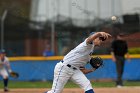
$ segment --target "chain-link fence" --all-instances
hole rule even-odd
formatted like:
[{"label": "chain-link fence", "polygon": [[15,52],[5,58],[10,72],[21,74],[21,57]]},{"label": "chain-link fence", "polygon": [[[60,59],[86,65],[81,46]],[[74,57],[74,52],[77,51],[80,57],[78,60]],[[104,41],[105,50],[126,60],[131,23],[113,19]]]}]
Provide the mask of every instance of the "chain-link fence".
[{"label": "chain-link fence", "polygon": [[[45,23],[43,29],[34,29],[30,26],[31,24],[40,25],[40,23],[35,23],[21,17],[10,14],[8,14],[6,20],[5,19],[4,34],[4,48],[6,49],[9,56],[31,56],[42,55],[43,51],[48,44],[52,45],[51,44],[51,23]],[[54,43],[55,47],[54,49],[55,55],[63,55],[67,53],[68,51],[77,45],[81,42],[88,36],[90,32],[95,31],[105,31],[110,33],[113,35],[115,35],[119,33],[123,33],[128,35],[129,36],[128,34],[133,34],[131,33],[139,32],[139,25],[137,24],[119,24],[121,23],[113,24],[107,24],[90,27],[78,27],[71,24],[66,25],[66,21],[64,24],[60,23],[55,23],[55,38]],[[110,45],[109,47],[111,41],[108,41],[102,46],[95,49],[99,51],[95,51],[96,54],[108,54]],[[139,37],[136,37],[137,40],[134,41],[134,43],[138,43],[140,42]],[[132,46],[135,47],[139,47],[137,46]],[[130,38],[127,39],[130,40]]]},{"label": "chain-link fence", "polygon": [[[26,15],[29,15],[29,7],[30,5],[28,1],[28,9],[23,6],[21,6],[25,8],[20,8],[19,4],[18,5],[19,7],[13,8],[16,6],[10,6],[4,5],[4,2],[0,5],[3,6],[0,11],[1,11],[1,31],[2,33],[2,17],[3,13],[2,10],[8,9],[7,10],[8,12],[4,21],[4,29],[3,38],[1,37],[0,39],[3,46],[7,51],[7,55],[10,56],[41,56],[43,55],[43,51],[49,46],[49,48],[52,48],[52,39],[54,39],[53,45],[54,45],[53,51],[55,56],[56,55],[64,55],[73,48],[81,42],[88,36],[90,32],[105,31],[111,33],[113,36],[119,33],[121,33],[125,34],[125,38],[128,42],[130,47],[139,47],[140,43],[139,45],[140,40],[139,35],[132,40],[131,38],[131,34],[140,32],[140,24],[139,19],[133,20],[134,19],[131,20],[129,16],[124,16],[125,19],[123,23],[117,22],[115,22],[109,19],[98,19],[100,18],[95,19],[85,26],[78,26],[73,23],[76,21],[82,22],[86,24],[87,21],[72,19],[71,18],[59,15],[54,18],[58,19],[54,22],[51,21],[53,20],[48,20],[45,23],[37,22],[30,21],[28,16]],[[110,52],[110,44],[111,40],[107,40],[102,46],[95,48],[95,54],[109,54]],[[52,33],[52,23],[54,24],[54,33]],[[54,38],[52,38],[52,34],[54,35]],[[139,17],[139,14],[136,15]],[[24,2],[25,4],[26,6],[26,2]]]}]

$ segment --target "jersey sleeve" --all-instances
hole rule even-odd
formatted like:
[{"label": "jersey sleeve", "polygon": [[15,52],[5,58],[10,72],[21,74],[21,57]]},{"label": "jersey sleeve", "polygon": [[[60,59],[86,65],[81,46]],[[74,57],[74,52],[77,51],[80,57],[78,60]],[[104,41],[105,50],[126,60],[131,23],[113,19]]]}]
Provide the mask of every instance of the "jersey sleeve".
[{"label": "jersey sleeve", "polygon": [[89,44],[87,44],[87,37],[84,42],[83,42],[85,46],[89,45],[93,45],[93,42],[92,42]]},{"label": "jersey sleeve", "polygon": [[128,48],[126,40],[124,43],[125,45],[125,53],[129,52],[128,51]]},{"label": "jersey sleeve", "polygon": [[9,59],[6,57],[5,58],[5,62],[4,60],[6,67],[9,69],[7,70],[11,70]]},{"label": "jersey sleeve", "polygon": [[112,50],[114,53],[115,48],[114,50],[115,46],[115,42],[114,44],[115,41],[112,41],[111,46],[111,52]]}]

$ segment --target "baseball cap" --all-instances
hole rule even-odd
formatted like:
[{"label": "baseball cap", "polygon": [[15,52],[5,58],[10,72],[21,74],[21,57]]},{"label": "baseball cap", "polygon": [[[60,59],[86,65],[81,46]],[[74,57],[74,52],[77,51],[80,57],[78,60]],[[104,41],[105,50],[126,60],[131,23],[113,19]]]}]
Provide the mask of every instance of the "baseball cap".
[{"label": "baseball cap", "polygon": [[97,32],[92,32],[88,35],[90,36],[96,33]]},{"label": "baseball cap", "polygon": [[0,54],[5,53],[7,52],[3,49],[1,49],[0,52]]}]

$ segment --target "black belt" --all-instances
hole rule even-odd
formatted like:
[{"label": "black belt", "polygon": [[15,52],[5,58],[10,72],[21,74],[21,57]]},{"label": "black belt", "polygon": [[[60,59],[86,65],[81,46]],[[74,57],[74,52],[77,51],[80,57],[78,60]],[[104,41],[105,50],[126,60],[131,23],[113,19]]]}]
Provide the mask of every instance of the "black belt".
[{"label": "black belt", "polygon": [[[73,65],[67,64],[68,67],[73,69],[76,70],[78,69],[74,67],[71,66]],[[65,61],[61,60],[62,63]]]}]

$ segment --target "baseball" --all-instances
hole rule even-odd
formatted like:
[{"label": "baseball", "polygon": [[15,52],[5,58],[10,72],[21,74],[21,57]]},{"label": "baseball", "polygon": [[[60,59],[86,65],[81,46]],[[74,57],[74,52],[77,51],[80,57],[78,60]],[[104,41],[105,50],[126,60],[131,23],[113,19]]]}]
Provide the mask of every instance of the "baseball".
[{"label": "baseball", "polygon": [[114,22],[117,18],[116,16],[112,16],[111,18]]}]

